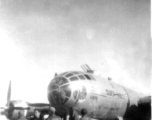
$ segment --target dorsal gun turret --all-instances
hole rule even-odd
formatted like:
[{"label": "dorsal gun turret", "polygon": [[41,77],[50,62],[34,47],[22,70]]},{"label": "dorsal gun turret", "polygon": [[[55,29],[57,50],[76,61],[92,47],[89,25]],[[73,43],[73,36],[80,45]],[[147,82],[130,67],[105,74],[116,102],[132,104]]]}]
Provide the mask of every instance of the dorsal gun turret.
[{"label": "dorsal gun turret", "polygon": [[82,65],[81,67],[85,72],[93,74],[95,72],[86,64]]}]

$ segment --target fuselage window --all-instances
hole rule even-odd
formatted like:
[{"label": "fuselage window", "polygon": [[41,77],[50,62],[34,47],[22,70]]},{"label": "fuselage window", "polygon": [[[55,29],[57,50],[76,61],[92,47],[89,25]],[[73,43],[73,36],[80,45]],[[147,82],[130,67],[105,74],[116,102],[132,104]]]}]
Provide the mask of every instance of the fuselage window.
[{"label": "fuselage window", "polygon": [[67,72],[63,72],[65,73],[62,73],[56,76],[62,76],[66,74],[67,74]]},{"label": "fuselage window", "polygon": [[74,75],[70,73],[65,76],[66,77],[70,77]]},{"label": "fuselage window", "polygon": [[81,80],[85,80],[85,77],[82,75],[78,75],[78,76]]},{"label": "fuselage window", "polygon": [[88,80],[92,80],[91,79],[88,75],[84,74],[84,75]]},{"label": "fuselage window", "polygon": [[69,79],[72,81],[77,81],[79,79],[77,77],[73,77]]}]

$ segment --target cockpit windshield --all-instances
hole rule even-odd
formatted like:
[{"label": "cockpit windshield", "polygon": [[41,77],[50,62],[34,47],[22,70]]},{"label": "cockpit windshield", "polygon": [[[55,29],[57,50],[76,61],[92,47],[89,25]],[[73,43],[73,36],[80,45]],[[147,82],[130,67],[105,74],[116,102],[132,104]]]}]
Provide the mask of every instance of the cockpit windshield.
[{"label": "cockpit windshield", "polygon": [[95,79],[92,75],[83,73],[84,72],[66,72],[66,74],[63,74],[64,77],[70,81],[84,80],[95,80]]}]

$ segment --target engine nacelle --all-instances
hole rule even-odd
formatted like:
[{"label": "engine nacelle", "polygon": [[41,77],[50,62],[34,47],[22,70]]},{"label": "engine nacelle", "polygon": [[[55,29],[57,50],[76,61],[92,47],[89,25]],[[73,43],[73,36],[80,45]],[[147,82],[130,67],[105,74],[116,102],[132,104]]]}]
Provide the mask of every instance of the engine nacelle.
[{"label": "engine nacelle", "polygon": [[25,116],[26,116],[27,110],[24,109],[28,108],[28,106],[26,102],[20,100],[18,101],[13,100],[15,101],[11,101],[9,104],[8,109],[5,110],[5,114],[8,119],[14,120],[18,118],[19,116],[19,114],[21,114]]}]

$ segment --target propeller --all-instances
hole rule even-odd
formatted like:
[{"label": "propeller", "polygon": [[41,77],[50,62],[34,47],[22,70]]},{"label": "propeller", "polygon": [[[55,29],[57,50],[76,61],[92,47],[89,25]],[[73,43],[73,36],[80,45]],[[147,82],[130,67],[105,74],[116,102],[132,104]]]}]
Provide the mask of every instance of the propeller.
[{"label": "propeller", "polygon": [[14,116],[12,114],[16,113],[15,112],[14,110],[26,110],[30,109],[27,104],[26,102],[19,100],[11,100],[11,91],[12,85],[11,84],[11,80],[10,80],[7,94],[7,102],[5,107],[0,107],[0,109],[3,109],[1,112],[2,115],[4,115],[9,119],[10,119]]},{"label": "propeller", "polygon": [[0,109],[3,109],[4,111],[2,111],[3,114],[5,110],[7,109],[8,109],[9,104],[11,99],[11,80],[10,80],[7,94],[7,102],[5,107],[0,107]]},{"label": "propeller", "polygon": [[7,94],[7,102],[5,107],[0,107],[0,109],[2,109],[0,112],[1,115],[6,115],[7,118],[8,113],[7,115],[8,108],[9,110],[9,105],[11,97],[11,80],[10,80]]},{"label": "propeller", "polygon": [[17,116],[19,111],[21,111],[25,113],[26,114],[25,117],[27,114],[27,112],[29,112],[33,110],[33,108],[39,108],[43,110],[43,109],[45,110],[49,110],[50,106],[50,104],[40,103],[33,103],[35,104],[24,102],[26,101],[18,100],[11,100],[11,98],[12,90],[11,92],[12,87],[11,82],[10,80],[9,85],[7,93],[7,102],[5,107],[0,107],[0,109],[4,109],[1,111],[0,112],[1,115],[5,115],[7,118],[11,120],[16,119]]}]

